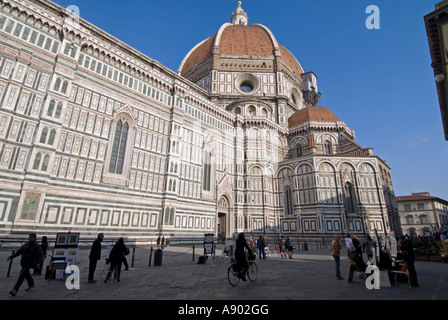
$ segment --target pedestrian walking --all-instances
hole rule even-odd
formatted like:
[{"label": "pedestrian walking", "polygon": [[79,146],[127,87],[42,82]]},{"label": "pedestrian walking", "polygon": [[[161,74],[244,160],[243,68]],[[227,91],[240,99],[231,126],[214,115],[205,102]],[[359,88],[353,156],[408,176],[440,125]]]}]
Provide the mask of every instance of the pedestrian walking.
[{"label": "pedestrian walking", "polygon": [[331,244],[332,251],[331,253],[335,261],[335,265],[336,277],[338,280],[343,280],[345,279],[341,276],[340,267],[340,252],[342,248],[342,247],[340,243],[340,236],[338,235],[336,235]]},{"label": "pedestrian walking", "polygon": [[264,261],[266,259],[265,244],[265,242],[262,236],[259,236],[259,238],[257,242],[257,245],[259,256],[260,261],[261,260],[263,256]]},{"label": "pedestrian walking", "polygon": [[284,257],[284,259],[288,258],[286,256],[286,240],[283,235],[282,237],[281,235],[281,239],[279,245],[281,257],[283,259]]},{"label": "pedestrian walking", "polygon": [[287,236],[285,244],[286,248],[288,251],[288,253],[289,259],[293,259],[293,252],[294,248],[292,244],[291,240],[289,236]]},{"label": "pedestrian walking", "polygon": [[158,235],[157,242],[157,248],[160,248],[161,237],[159,236]]},{"label": "pedestrian walking", "polygon": [[363,253],[362,246],[359,240],[356,235],[357,234],[353,234],[352,237],[352,242],[357,254],[358,254],[360,260],[364,263],[363,258]]},{"label": "pedestrian walking", "polygon": [[102,242],[104,238],[104,234],[103,233],[99,233],[95,241],[93,242],[89,256],[89,268],[88,283],[95,283],[94,276],[98,260],[102,259],[101,258],[101,252],[102,246],[101,242]]},{"label": "pedestrian walking", "polygon": [[120,237],[113,247],[109,255],[109,257],[106,263],[111,265],[110,266],[108,273],[104,282],[105,283],[111,278],[112,274],[112,272],[115,272],[117,282],[120,282],[121,267],[123,260],[123,258],[126,254],[126,249],[127,249],[124,243],[124,239]]},{"label": "pedestrian walking", "polygon": [[26,278],[28,284],[28,288],[24,291],[29,291],[36,286],[29,269],[37,267],[40,268],[42,263],[43,256],[41,247],[36,241],[36,237],[37,237],[35,233],[30,233],[28,238],[28,242],[21,247],[18,251],[7,258],[7,261],[11,261],[16,257],[20,255],[21,257],[21,270],[17,281],[13,289],[9,293],[13,296],[15,296],[23,282]]},{"label": "pedestrian walking", "polygon": [[252,253],[255,254],[257,253],[256,245],[256,241],[255,240],[251,235],[248,241],[248,244],[250,248]]},{"label": "pedestrian walking", "polygon": [[365,250],[368,260],[372,260],[375,246],[375,242],[371,237],[370,235],[366,235],[365,246]]},{"label": "pedestrian walking", "polygon": [[44,262],[46,258],[48,247],[48,238],[45,236],[43,236],[41,240],[41,244],[40,244],[42,252],[43,257],[42,260],[40,267],[35,267],[33,275],[34,274],[41,275],[43,270]]}]

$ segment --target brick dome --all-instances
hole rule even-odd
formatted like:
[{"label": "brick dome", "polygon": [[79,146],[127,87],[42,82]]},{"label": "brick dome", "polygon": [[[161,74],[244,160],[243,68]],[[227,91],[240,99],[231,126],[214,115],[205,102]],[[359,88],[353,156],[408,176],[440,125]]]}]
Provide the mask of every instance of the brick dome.
[{"label": "brick dome", "polygon": [[[235,58],[242,59],[246,57],[249,60],[258,60],[269,59],[274,60],[277,56],[295,75],[300,76],[303,72],[302,67],[293,55],[284,47],[278,43],[270,30],[261,24],[245,25],[227,23],[222,25],[218,32],[197,45],[186,55],[179,68],[178,73],[183,76],[215,59],[219,61],[219,57],[224,58]],[[214,67],[220,64],[214,63]]]},{"label": "brick dome", "polygon": [[288,124],[289,128],[294,128],[304,123],[309,122],[323,122],[327,123],[332,122],[340,122],[340,119],[334,115],[335,114],[325,107],[315,106],[310,106],[297,111],[288,119]]}]

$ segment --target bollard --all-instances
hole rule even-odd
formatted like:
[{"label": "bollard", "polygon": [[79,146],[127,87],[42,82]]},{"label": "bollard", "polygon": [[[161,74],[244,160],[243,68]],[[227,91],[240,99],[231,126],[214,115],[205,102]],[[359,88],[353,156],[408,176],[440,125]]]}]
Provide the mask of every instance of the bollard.
[{"label": "bollard", "polygon": [[132,261],[131,266],[133,269],[134,265],[135,251],[135,246],[133,249],[132,256]]},{"label": "bollard", "polygon": [[193,249],[192,252],[193,252],[192,257],[193,261],[192,259],[193,263],[195,260],[195,245],[193,245]]},{"label": "bollard", "polygon": [[[10,260],[10,261],[7,273],[7,277],[11,276],[10,275],[10,273],[12,265],[13,260]],[[13,256],[15,252],[15,251],[13,249],[12,254]]]},{"label": "bollard", "polygon": [[154,257],[154,261],[153,265],[156,266],[161,266],[162,264],[163,250],[161,249],[156,249],[155,252]]},{"label": "bollard", "polygon": [[152,246],[150,250],[149,261],[149,266],[151,266],[151,262],[152,256],[153,248]]}]

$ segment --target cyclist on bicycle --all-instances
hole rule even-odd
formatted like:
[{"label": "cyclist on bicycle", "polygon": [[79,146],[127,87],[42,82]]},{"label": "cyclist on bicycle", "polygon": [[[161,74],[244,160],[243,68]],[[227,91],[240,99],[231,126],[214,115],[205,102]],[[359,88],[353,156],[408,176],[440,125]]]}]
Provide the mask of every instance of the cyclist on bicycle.
[{"label": "cyclist on bicycle", "polygon": [[248,262],[246,256],[245,249],[246,247],[249,252],[251,252],[251,250],[247,243],[245,238],[244,233],[240,233],[237,238],[236,241],[235,257],[237,266],[240,271],[238,275],[238,277],[242,279],[244,281],[246,281],[245,274],[246,276],[246,271],[248,266]]}]

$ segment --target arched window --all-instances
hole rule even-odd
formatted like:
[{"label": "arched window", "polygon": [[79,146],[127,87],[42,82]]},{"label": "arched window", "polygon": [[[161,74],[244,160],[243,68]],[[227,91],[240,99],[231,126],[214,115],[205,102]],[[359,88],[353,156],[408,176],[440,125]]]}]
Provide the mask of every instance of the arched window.
[{"label": "arched window", "polygon": [[47,136],[48,132],[48,128],[46,127],[44,127],[42,131],[41,136],[39,142],[42,143],[46,143]]},{"label": "arched window", "polygon": [[52,99],[49,104],[47,112],[47,116],[53,116],[54,107],[55,105],[55,101]]},{"label": "arched window", "polygon": [[284,210],[285,216],[289,216],[293,215],[293,209],[292,196],[291,189],[288,185],[287,187],[285,187],[283,191],[284,201]]},{"label": "arched window", "polygon": [[33,169],[36,170],[38,170],[41,162],[41,158],[42,156],[40,152],[39,151],[36,155],[33,165]]},{"label": "arched window", "polygon": [[301,145],[300,144],[296,146],[295,152],[295,156],[298,157],[302,157],[303,155],[303,150]]},{"label": "arched window", "polygon": [[350,183],[346,183],[344,187],[345,198],[346,208],[347,213],[355,213],[356,203],[354,189],[352,184]]},{"label": "arched window", "polygon": [[324,144],[324,154],[329,155],[333,154],[333,150],[331,141],[327,140],[326,140]]},{"label": "arched window", "polygon": [[262,111],[262,115],[265,117],[269,116],[268,115],[266,108],[263,108]]},{"label": "arched window", "polygon": [[208,191],[212,190],[211,189],[211,153],[207,151],[204,152],[203,167],[203,190]]},{"label": "arched window", "polygon": [[60,118],[62,111],[62,102],[59,102],[57,106],[56,111],[54,117],[58,119]]},{"label": "arched window", "polygon": [[59,91],[60,89],[61,83],[61,79],[59,78],[57,78],[55,82],[54,89],[54,90]]},{"label": "arched window", "polygon": [[63,83],[63,84],[61,92],[65,94],[67,91],[68,83],[69,82],[65,80]]},{"label": "arched window", "polygon": [[248,115],[251,116],[256,116],[256,107],[251,105],[250,107],[249,105],[248,111]]},{"label": "arched window", "polygon": [[109,173],[122,174],[123,172],[123,168],[126,148],[127,140],[129,129],[129,124],[126,122],[124,122],[120,119],[117,123],[116,127],[115,134],[111,156],[109,167]]},{"label": "arched window", "polygon": [[174,221],[174,208],[165,208],[165,211],[163,219],[163,224],[166,225],[173,225]]},{"label": "arched window", "polygon": [[42,164],[41,171],[47,171],[50,158],[50,157],[47,153],[44,157]]},{"label": "arched window", "polygon": [[50,133],[48,141],[48,145],[53,145],[56,133],[56,130],[54,129],[52,129]]},{"label": "arched window", "polygon": [[39,196],[36,194],[27,194],[25,198],[20,218],[22,219],[29,220],[34,220],[36,216],[38,207],[39,200]]}]

